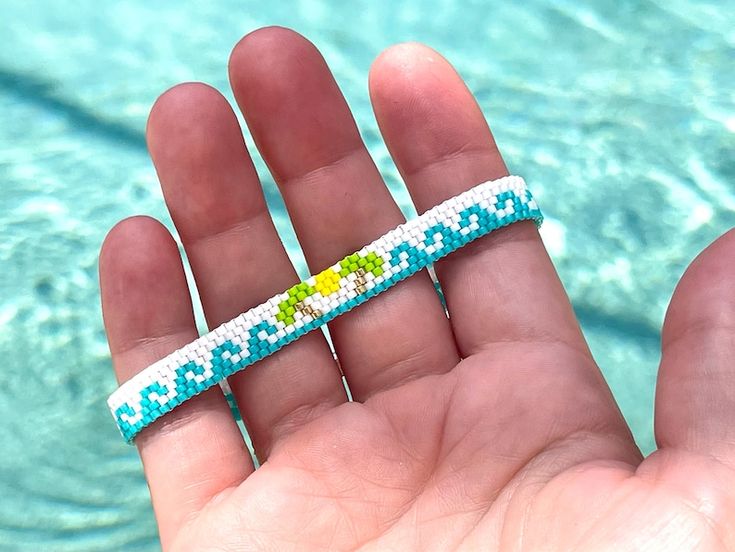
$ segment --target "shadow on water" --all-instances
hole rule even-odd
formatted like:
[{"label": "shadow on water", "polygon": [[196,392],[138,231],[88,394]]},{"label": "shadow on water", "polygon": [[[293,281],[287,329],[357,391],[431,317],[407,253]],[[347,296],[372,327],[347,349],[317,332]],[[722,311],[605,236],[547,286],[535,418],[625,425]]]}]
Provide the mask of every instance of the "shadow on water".
[{"label": "shadow on water", "polygon": [[583,328],[601,328],[607,332],[635,340],[647,347],[652,346],[658,348],[660,343],[660,329],[651,325],[644,320],[606,313],[601,308],[574,302],[574,310]]},{"label": "shadow on water", "polygon": [[27,73],[17,72],[0,66],[0,91],[19,97],[26,103],[34,104],[46,110],[55,112],[66,117],[72,126],[80,131],[92,133],[99,137],[116,142],[127,147],[146,150],[144,133],[131,128],[121,123],[108,120],[98,116],[83,105],[66,98],[59,92],[57,84],[53,81],[40,78]]}]

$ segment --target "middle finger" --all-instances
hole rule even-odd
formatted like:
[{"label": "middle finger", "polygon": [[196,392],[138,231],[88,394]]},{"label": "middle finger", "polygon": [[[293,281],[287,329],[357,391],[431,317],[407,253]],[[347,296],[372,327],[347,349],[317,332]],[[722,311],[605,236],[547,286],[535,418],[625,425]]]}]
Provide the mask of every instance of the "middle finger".
[{"label": "middle finger", "polygon": [[[235,48],[230,61],[230,78],[236,98],[258,147],[280,188],[309,266],[313,271],[320,270],[358,249],[404,220],[363,143],[349,109],[323,58],[312,44],[295,32],[280,28],[266,28],[247,35]],[[359,400],[417,377],[449,371],[459,360],[449,324],[428,273],[424,271],[398,285],[388,294],[377,297],[354,311],[334,320],[329,327],[340,362],[354,397]]]}]

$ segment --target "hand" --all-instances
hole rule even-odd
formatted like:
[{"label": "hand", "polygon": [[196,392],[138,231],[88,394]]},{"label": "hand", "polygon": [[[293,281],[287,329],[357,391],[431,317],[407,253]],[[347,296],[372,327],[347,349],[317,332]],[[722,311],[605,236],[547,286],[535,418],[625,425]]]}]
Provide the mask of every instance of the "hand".
[{"label": "hand", "polygon": [[[232,378],[230,383],[262,465],[256,472],[221,391],[212,389],[192,399],[142,432],[136,442],[143,460],[164,550],[366,549],[371,550],[734,550],[735,538],[735,232],[723,236],[694,261],[678,286],[665,322],[656,407],[657,452],[643,459],[588,349],[566,295],[532,223],[516,223],[466,247],[436,265],[451,317],[447,319],[427,273],[421,273],[331,323],[329,329],[355,402],[347,402],[336,363],[321,332],[314,332]],[[307,40],[283,28],[267,28],[248,35],[236,47],[228,64],[233,91],[258,148],[278,183],[311,270],[320,270],[404,220],[362,142],[348,108],[322,57]],[[298,281],[277,234],[233,110],[219,93],[203,84],[184,84],[167,91],[154,105],[146,134],[167,204],[190,261],[209,325],[216,326]],[[378,58],[369,74],[370,94],[381,132],[420,212],[482,181],[506,175],[505,166],[477,104],[452,67],[434,51],[416,44],[392,47]],[[148,218],[137,217],[118,223],[104,242],[100,264],[104,316],[117,376],[121,381],[198,336],[177,245],[162,225]]]}]

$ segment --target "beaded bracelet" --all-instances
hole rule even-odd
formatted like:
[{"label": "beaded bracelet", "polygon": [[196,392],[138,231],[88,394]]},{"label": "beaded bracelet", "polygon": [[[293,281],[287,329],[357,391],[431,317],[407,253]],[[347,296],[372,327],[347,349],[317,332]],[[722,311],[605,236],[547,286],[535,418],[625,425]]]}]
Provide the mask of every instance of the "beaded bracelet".
[{"label": "beaded bracelet", "polygon": [[395,228],[366,246],[329,267],[231,320],[153,364],[124,383],[108,398],[108,405],[124,438],[129,442],[145,427],[191,397],[221,382],[233,374],[274,353],[287,344],[355,307],[473,240],[516,221],[533,219],[539,226],[544,218],[523,179],[517,176],[508,176],[481,184],[432,208],[420,216]]}]

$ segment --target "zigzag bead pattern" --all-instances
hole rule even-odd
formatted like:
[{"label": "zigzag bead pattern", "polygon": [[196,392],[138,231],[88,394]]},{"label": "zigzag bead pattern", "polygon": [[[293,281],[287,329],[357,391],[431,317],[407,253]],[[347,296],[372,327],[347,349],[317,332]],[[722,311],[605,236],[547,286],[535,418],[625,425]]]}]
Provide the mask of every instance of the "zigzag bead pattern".
[{"label": "zigzag bead pattern", "polygon": [[544,218],[523,179],[517,176],[507,176],[494,181],[485,182],[432,208],[419,217],[401,225],[330,267],[249,310],[153,364],[120,386],[108,399],[108,405],[124,438],[129,442],[145,427],[191,397],[219,383],[314,329],[355,307],[466,244],[499,228],[521,220],[533,220],[539,226]]}]

